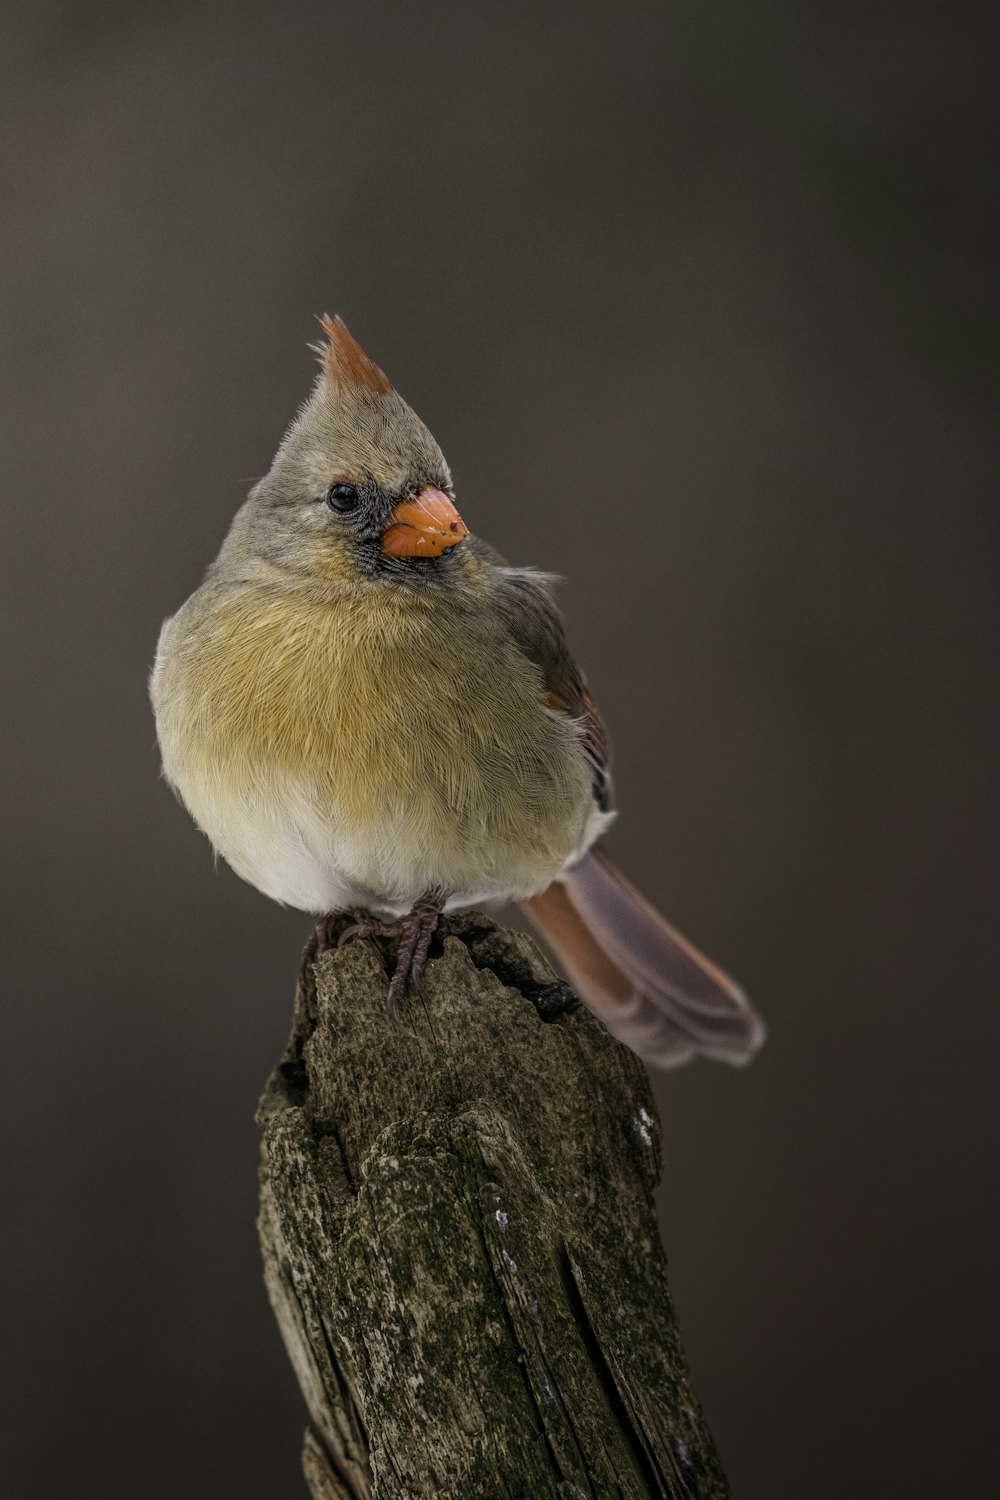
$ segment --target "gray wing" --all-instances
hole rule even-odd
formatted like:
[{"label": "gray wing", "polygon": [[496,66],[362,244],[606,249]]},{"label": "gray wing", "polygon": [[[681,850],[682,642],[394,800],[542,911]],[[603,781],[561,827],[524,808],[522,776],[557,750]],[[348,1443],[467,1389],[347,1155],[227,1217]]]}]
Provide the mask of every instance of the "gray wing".
[{"label": "gray wing", "polygon": [[498,606],[509,632],[524,655],[541,669],[546,700],[550,707],[575,720],[583,730],[582,742],[593,771],[595,800],[602,811],[610,811],[613,794],[610,765],[611,753],[607,731],[582,674],[568,649],[562,617],[554,601],[552,576],[531,570],[502,567]]},{"label": "gray wing", "polygon": [[[765,1027],[739,987],[653,909],[604,854],[592,849],[547,890],[521,904],[523,909],[548,940],[582,998],[621,1040],[657,1066],[671,1067],[698,1053],[736,1064],[748,1062],[764,1041]],[[582,724],[586,749],[594,770],[594,795],[603,810],[611,805],[610,748],[602,720],[566,644],[563,622],[552,597],[552,579],[528,570],[502,569],[501,609],[510,632],[525,655],[540,667],[547,701]]]}]

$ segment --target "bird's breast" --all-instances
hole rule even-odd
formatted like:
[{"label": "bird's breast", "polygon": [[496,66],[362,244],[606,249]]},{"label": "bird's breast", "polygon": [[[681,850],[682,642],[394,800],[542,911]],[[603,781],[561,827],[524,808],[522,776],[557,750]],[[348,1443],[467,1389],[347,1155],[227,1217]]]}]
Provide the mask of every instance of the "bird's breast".
[{"label": "bird's breast", "polygon": [[243,875],[267,888],[248,868],[266,829],[281,828],[307,862],[328,860],[349,873],[354,888],[406,901],[412,884],[509,895],[552,877],[579,844],[592,807],[588,773],[575,726],[546,707],[539,673],[485,611],[423,609],[406,600],[339,606],[249,589],[168,624],[154,686],[167,774],[217,847]]}]

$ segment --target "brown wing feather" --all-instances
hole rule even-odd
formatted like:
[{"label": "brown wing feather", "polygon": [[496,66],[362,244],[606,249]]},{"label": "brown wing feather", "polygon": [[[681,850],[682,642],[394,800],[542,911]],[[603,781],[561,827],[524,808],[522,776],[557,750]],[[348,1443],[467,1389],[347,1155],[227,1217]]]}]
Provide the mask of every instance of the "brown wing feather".
[{"label": "brown wing feather", "polygon": [[585,681],[575,670],[565,670],[555,681],[551,675],[546,679],[546,700],[550,708],[563,712],[581,724],[583,731],[583,747],[594,770],[594,795],[602,811],[610,810],[612,800],[612,783],[610,769],[610,743],[606,728]]}]

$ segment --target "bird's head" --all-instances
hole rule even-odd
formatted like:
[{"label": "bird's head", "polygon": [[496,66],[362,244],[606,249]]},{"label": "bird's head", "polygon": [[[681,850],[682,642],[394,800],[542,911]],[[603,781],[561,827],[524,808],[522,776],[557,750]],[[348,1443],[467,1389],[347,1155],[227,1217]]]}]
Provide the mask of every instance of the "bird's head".
[{"label": "bird's head", "polygon": [[433,436],[348,331],[341,318],[321,318],[325,339],[317,347],[321,368],[312,394],[289,428],[268,474],[255,486],[235,526],[229,546],[317,580],[349,583],[367,578],[406,582],[425,576],[445,575],[460,564],[461,544],[469,533],[454,504],[450,470]]}]

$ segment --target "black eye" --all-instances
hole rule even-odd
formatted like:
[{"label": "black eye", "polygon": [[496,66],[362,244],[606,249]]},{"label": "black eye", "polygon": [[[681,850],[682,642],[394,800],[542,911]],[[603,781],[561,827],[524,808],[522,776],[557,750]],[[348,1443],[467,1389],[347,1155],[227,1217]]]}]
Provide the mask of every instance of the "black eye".
[{"label": "black eye", "polygon": [[359,496],[356,487],[348,483],[338,482],[330,486],[325,495],[325,501],[330,508],[339,513],[346,513],[355,510],[359,503]]}]

